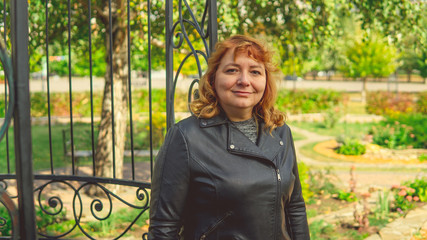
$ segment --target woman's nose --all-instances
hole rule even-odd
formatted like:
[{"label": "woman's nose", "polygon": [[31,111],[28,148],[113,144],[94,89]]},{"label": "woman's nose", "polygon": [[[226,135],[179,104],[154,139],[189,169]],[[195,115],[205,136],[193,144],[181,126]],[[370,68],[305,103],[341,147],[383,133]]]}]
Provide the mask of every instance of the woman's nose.
[{"label": "woman's nose", "polygon": [[244,72],[242,72],[239,77],[238,81],[237,82],[239,85],[248,86],[249,84],[248,74]]}]

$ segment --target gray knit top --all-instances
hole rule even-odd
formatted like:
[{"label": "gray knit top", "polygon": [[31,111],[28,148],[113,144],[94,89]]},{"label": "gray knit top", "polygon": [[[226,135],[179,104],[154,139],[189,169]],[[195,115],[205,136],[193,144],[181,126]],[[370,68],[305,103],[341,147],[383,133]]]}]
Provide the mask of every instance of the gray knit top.
[{"label": "gray knit top", "polygon": [[254,118],[252,118],[244,121],[232,122],[239,130],[249,138],[252,142],[256,144],[258,136],[258,129],[257,124]]}]

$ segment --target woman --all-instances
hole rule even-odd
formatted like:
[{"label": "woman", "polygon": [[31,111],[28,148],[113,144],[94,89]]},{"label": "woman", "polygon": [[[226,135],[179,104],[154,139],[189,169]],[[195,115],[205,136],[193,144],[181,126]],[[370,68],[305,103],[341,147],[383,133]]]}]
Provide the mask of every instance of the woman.
[{"label": "woman", "polygon": [[294,146],[289,127],[284,124],[285,115],[273,108],[276,95],[276,88],[272,74],[274,70],[270,52],[258,41],[250,37],[238,35],[217,44],[216,49],[208,61],[208,70],[201,80],[199,87],[199,98],[191,103],[192,116],[180,122],[170,129],[157,159],[153,176],[151,197],[149,239],[212,239],[266,240],[281,239],[309,239],[305,205],[301,192]]}]

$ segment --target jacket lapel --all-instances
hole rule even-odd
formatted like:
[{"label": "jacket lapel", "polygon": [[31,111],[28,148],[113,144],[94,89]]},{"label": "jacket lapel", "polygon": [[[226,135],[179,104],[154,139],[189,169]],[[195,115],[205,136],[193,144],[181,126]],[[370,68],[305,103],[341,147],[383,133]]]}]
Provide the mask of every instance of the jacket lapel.
[{"label": "jacket lapel", "polygon": [[235,154],[239,155],[243,155],[255,157],[262,158],[272,161],[278,153],[283,146],[283,142],[275,132],[274,130],[271,136],[269,132],[261,131],[259,138],[259,142],[258,146],[255,144],[232,124],[228,124],[228,132],[227,147],[229,152]]}]

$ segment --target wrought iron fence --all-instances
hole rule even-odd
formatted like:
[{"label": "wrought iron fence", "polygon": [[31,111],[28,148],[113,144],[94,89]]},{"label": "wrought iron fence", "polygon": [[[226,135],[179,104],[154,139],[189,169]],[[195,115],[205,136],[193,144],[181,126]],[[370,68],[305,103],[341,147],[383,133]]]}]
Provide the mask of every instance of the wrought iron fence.
[{"label": "wrought iron fence", "polygon": [[[195,65],[196,76],[183,87],[188,89],[188,102],[192,97],[194,88],[202,74],[204,65],[217,39],[217,4],[215,0],[188,1],[184,0],[167,1],[155,0],[120,0],[98,1],[94,0],[58,1],[47,0],[39,1],[18,0],[9,2],[4,0],[0,9],[3,39],[6,44],[1,46],[0,57],[5,76],[3,96],[0,102],[0,116],[3,120],[0,130],[0,203],[0,236],[27,239],[53,239],[83,236],[91,239],[105,237],[117,239],[127,235],[145,237],[143,229],[149,206],[149,194],[151,173],[157,148],[153,140],[153,133],[158,127],[153,124],[153,113],[166,111],[167,129],[175,122],[174,97],[186,65]],[[154,83],[165,86],[166,109],[157,109],[153,103]],[[165,76],[159,80],[152,77],[155,69],[165,69]],[[145,120],[148,129],[143,138],[140,137],[140,122]],[[77,94],[82,85],[86,85],[86,90],[83,99]],[[14,113],[13,134],[9,133],[8,126]],[[145,103],[147,114],[142,114],[142,109],[136,101]],[[114,230],[111,224],[120,221],[124,222]],[[30,72],[38,72],[32,75],[39,80],[29,80]],[[7,49],[11,49],[12,63],[7,56]],[[148,94],[145,100],[141,100],[141,91]],[[54,72],[64,76],[58,80]],[[29,113],[38,106],[40,111]],[[134,73],[145,72],[145,77]],[[98,83],[104,84],[98,92]],[[99,81],[99,75],[104,75],[104,79]],[[139,141],[146,141],[142,148]],[[82,113],[79,108],[89,109]],[[37,92],[37,86],[43,86]]]}]

